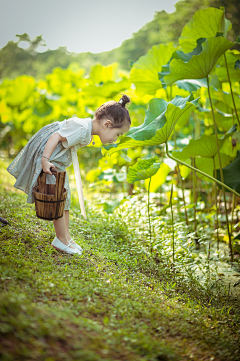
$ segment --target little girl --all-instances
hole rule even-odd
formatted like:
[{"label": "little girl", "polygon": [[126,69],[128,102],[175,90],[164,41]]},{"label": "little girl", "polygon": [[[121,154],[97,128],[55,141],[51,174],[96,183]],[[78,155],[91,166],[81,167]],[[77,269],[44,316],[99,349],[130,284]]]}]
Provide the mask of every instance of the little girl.
[{"label": "little girl", "polygon": [[[28,194],[27,203],[34,203],[32,191],[37,184],[38,177],[42,170],[46,173],[46,184],[55,184],[55,179],[50,169],[52,166],[56,167],[59,171],[63,171],[72,164],[71,147],[79,148],[90,144],[94,135],[98,135],[103,143],[112,143],[116,141],[119,135],[126,133],[129,129],[131,124],[129,113],[125,106],[130,100],[128,96],[123,95],[119,102],[113,101],[109,101],[103,104],[96,110],[93,120],[90,118],[81,119],[76,117],[72,117],[61,122],[57,121],[42,128],[31,138],[7,169],[17,180],[14,186]],[[67,173],[64,187],[68,190],[63,217],[53,221],[56,235],[51,245],[57,249],[70,254],[82,254],[82,249],[71,237],[69,233],[69,224],[70,192]]]}]

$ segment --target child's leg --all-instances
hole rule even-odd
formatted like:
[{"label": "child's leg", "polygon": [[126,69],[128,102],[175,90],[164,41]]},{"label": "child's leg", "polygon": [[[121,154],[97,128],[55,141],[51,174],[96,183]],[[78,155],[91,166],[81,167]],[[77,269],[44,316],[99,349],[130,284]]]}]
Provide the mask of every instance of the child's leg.
[{"label": "child's leg", "polygon": [[[65,223],[66,235],[68,242],[71,238],[69,231],[69,211],[67,210],[64,211],[65,215]],[[71,242],[72,244],[76,244],[76,242],[72,240]]]},{"label": "child's leg", "polygon": [[[60,218],[56,220],[53,220],[53,222],[55,229],[56,235],[59,240],[66,245],[68,245],[68,240],[70,237],[70,235],[68,239],[69,231],[69,229],[68,226],[66,230],[66,226],[65,219],[66,213],[64,212],[68,212],[67,219],[68,221],[66,222],[69,222],[69,211],[64,211],[63,217]],[[69,247],[73,248],[75,247],[71,246]]]},{"label": "child's leg", "polygon": [[69,241],[71,238],[69,231],[69,210],[64,210],[65,224],[65,229],[67,240]]}]

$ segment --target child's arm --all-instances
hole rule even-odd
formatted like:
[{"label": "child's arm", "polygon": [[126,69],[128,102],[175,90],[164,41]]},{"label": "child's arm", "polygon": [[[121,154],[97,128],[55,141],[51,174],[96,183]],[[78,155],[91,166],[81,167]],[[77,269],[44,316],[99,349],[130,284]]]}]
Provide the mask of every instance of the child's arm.
[{"label": "child's arm", "polygon": [[50,170],[51,167],[54,166],[51,162],[47,160],[52,154],[57,145],[58,145],[59,141],[62,141],[67,140],[66,137],[62,137],[59,133],[55,132],[49,138],[47,142],[43,152],[43,156],[45,156],[48,158],[42,157],[41,161],[43,170],[45,173],[52,174],[52,173]]}]

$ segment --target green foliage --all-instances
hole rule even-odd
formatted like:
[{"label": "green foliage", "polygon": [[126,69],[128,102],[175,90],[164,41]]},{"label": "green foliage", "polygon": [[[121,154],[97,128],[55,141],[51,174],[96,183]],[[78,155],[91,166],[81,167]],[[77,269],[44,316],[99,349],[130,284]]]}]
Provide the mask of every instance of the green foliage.
[{"label": "green foliage", "polygon": [[232,47],[233,43],[227,40],[222,37],[210,37],[205,39],[205,41],[200,44],[201,49],[197,49],[198,55],[194,55],[194,53],[185,54],[179,51],[180,57],[172,59],[169,65],[170,74],[164,76],[164,80],[167,85],[171,84],[178,80],[185,79],[199,79],[206,78],[212,70],[218,59],[227,50]]},{"label": "green foliage", "polygon": [[147,179],[155,175],[159,169],[161,164],[157,163],[158,157],[152,157],[154,158],[146,159],[138,159],[138,161],[133,166],[129,167],[129,171],[127,177],[127,182],[132,183],[139,180]]},{"label": "green foliage", "polygon": [[232,26],[231,22],[225,18],[224,11],[219,9],[213,8],[208,8],[196,12],[193,16],[191,20],[185,25],[180,36],[179,41],[180,46],[182,47],[184,52],[190,52],[196,47],[196,43],[199,38],[206,38],[215,37],[217,33],[223,33],[225,38]]},{"label": "green foliage", "polygon": [[[240,151],[238,151],[237,154],[236,158],[230,164],[223,168],[224,183],[226,184],[233,189],[235,189],[238,193],[240,190]],[[220,172],[221,171],[217,170],[217,178],[220,179]]]},{"label": "green foliage", "polygon": [[143,56],[137,61],[136,61],[131,69],[130,76],[130,81],[135,84],[137,93],[140,95],[150,94],[151,95],[155,95],[156,91],[161,87],[161,83],[160,83],[158,78],[158,74],[161,70],[162,66],[168,62],[174,50],[173,44],[167,45],[160,44],[152,47],[147,54]]}]

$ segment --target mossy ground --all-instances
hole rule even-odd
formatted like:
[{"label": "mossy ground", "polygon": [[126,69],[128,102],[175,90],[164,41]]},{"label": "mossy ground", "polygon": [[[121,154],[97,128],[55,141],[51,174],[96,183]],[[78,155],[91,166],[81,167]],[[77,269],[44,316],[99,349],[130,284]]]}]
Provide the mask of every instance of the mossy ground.
[{"label": "mossy ground", "polygon": [[147,257],[131,244],[131,233],[123,220],[115,219],[107,214],[88,209],[88,222],[79,216],[79,211],[73,208],[70,219],[72,235],[84,250],[82,256],[73,256],[61,253],[50,246],[55,233],[52,223],[40,220],[35,215],[34,206],[26,203],[26,195],[12,187],[10,177],[1,165],[0,214],[9,221],[9,224],[0,228],[1,248],[0,344],[2,361],[13,360],[43,360],[47,361],[76,360],[92,361],[109,360],[141,361],[146,360],[156,361],[173,360],[240,360],[240,332],[238,308],[230,299],[217,303],[213,296],[205,294],[190,284],[174,282],[173,274],[164,264],[156,263],[155,257]]}]

